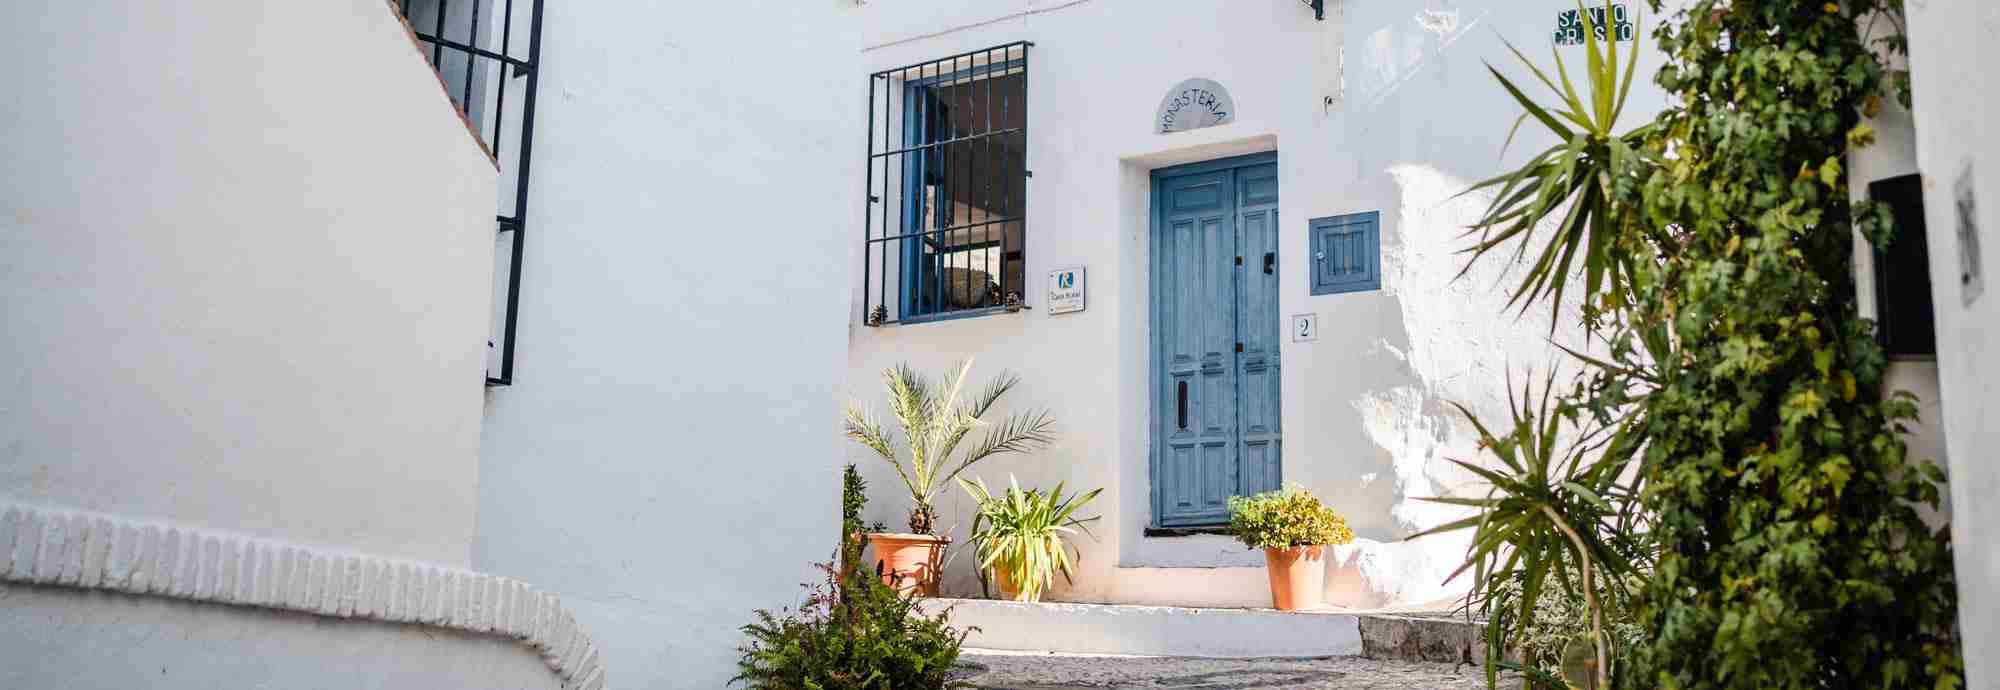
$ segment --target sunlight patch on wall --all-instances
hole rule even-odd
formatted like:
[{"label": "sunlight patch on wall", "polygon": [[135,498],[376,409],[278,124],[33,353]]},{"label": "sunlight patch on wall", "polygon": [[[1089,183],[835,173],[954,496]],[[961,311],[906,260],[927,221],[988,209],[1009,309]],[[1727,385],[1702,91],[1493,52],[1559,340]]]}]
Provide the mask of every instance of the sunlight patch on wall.
[{"label": "sunlight patch on wall", "polygon": [[[1583,342],[1580,329],[1567,318],[1551,336],[1551,312],[1543,305],[1522,314],[1506,308],[1508,290],[1518,277],[1504,257],[1490,256],[1462,277],[1464,229],[1478,218],[1491,198],[1480,195],[1453,197],[1471,185],[1428,166],[1406,164],[1390,168],[1401,198],[1391,231],[1384,234],[1384,290],[1396,298],[1410,340],[1405,348],[1384,340],[1377,345],[1405,363],[1415,378],[1413,384],[1370,393],[1352,402],[1373,442],[1389,454],[1398,496],[1391,513],[1398,524],[1412,532],[1468,515],[1467,509],[1421,501],[1423,497],[1451,494],[1483,496],[1484,486],[1450,459],[1491,461],[1478,452],[1476,430],[1450,403],[1463,404],[1491,424],[1506,418],[1509,371],[1516,390],[1531,378],[1539,384],[1553,366],[1559,369],[1559,386],[1575,369],[1549,344],[1551,340],[1573,346]],[[1385,552],[1376,557],[1409,560],[1391,570],[1410,571],[1407,581],[1418,584],[1441,581],[1462,555],[1464,538],[1426,538],[1397,553]],[[1561,313],[1575,314],[1576,297],[1567,297]]]}]

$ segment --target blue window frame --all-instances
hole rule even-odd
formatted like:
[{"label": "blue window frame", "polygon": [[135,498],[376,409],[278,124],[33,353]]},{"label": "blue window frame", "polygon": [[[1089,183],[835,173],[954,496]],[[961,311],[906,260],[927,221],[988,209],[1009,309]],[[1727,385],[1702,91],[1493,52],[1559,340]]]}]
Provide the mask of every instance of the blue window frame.
[{"label": "blue window frame", "polygon": [[1027,79],[1027,43],[1016,43],[872,74],[869,174],[869,209],[864,256],[863,314],[869,326],[1019,310],[1025,292]]},{"label": "blue window frame", "polygon": [[1376,290],[1381,288],[1379,212],[1368,212],[1312,219],[1309,223],[1311,258],[1311,295],[1321,295]]}]

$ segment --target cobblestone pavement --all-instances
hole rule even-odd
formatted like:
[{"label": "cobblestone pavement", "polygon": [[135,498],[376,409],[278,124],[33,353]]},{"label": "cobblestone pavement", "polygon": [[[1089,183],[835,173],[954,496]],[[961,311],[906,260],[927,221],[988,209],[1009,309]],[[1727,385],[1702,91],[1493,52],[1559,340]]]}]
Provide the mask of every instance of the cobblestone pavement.
[{"label": "cobblestone pavement", "polygon": [[[1435,663],[1374,660],[1356,657],[1305,659],[1208,659],[1152,657],[1120,657],[968,651],[960,658],[967,668],[965,678],[980,688],[990,690],[1059,690],[1171,688],[1177,690],[1259,690],[1274,689],[1333,690],[1482,690],[1486,687],[1482,668]],[[1502,681],[1501,688],[1517,687],[1517,683]]]}]

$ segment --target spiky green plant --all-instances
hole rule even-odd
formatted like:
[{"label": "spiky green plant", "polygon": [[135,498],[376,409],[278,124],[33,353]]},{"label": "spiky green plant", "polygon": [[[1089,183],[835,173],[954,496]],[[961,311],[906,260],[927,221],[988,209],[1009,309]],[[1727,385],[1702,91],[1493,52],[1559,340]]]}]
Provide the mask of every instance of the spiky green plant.
[{"label": "spiky green plant", "polygon": [[[1573,272],[1587,277],[1580,322],[1603,352],[1555,405],[1515,405],[1513,428],[1480,435],[1508,467],[1482,470],[1495,493],[1466,501],[1484,514],[1445,528],[1473,528],[1474,595],[1491,594],[1496,583],[1521,582],[1521,616],[1493,616],[1492,634],[1506,639],[1534,609],[1532,582],[1569,569],[1599,580],[1622,566],[1615,556],[1645,556],[1636,589],[1608,580],[1604,593],[1633,596],[1643,640],[1612,665],[1600,601],[1592,607],[1594,685],[1633,688],[1954,688],[1963,683],[1950,533],[1927,525],[1918,508],[1939,505],[1944,476],[1937,466],[1912,457],[1901,436],[1917,410],[1913,396],[1885,389],[1885,355],[1854,300],[1852,257],[1856,234],[1880,245],[1894,231],[1884,206],[1850,201],[1844,161],[1875,138],[1867,121],[1892,81],[1858,27],[1866,16],[1900,14],[1901,0],[1801,2],[1694,0],[1655,33],[1667,60],[1656,78],[1669,103],[1647,126],[1618,136],[1613,128],[1633,69],[1588,37],[1589,98],[1580,98],[1559,61],[1561,84],[1536,71],[1561,104],[1544,109],[1501,76],[1501,85],[1563,144],[1478,188],[1497,191],[1496,201],[1474,226],[1474,260],[1512,241],[1525,270],[1512,298],[1523,307],[1543,299],[1556,311]],[[1561,419],[1572,436],[1606,439],[1600,447],[1578,453],[1551,450]],[[1654,545],[1634,552],[1603,536],[1642,535]],[[1645,529],[1603,526],[1633,513],[1644,516]]]},{"label": "spiky green plant", "polygon": [[[1623,439],[1588,433],[1565,442],[1563,431],[1568,415],[1550,398],[1555,387],[1552,376],[1538,398],[1532,386],[1525,386],[1517,397],[1509,385],[1511,426],[1495,432],[1460,405],[1476,429],[1481,447],[1501,462],[1501,467],[1489,468],[1459,460],[1452,461],[1488,483],[1488,495],[1478,498],[1444,497],[1425,499],[1434,502],[1478,508],[1476,515],[1413,535],[1410,539],[1467,528],[1474,529],[1466,560],[1451,577],[1471,571],[1471,601],[1488,619],[1488,659],[1499,660],[1509,648],[1521,645],[1549,583],[1554,582],[1572,597],[1580,590],[1587,614],[1591,679],[1584,687],[1606,688],[1614,664],[1604,611],[1615,603],[1619,611],[1629,610],[1628,577],[1643,567],[1647,552],[1639,541],[1644,525],[1631,486],[1620,481],[1624,465],[1613,452],[1607,462],[1599,452]],[[1496,664],[1487,664],[1489,683],[1496,681]]]},{"label": "spiky green plant", "polygon": [[[1613,665],[1600,592],[1627,600],[1623,586],[1638,554],[1626,544],[1635,527],[1637,486],[1619,483],[1633,444],[1600,425],[1566,445],[1560,437],[1565,420],[1576,420],[1576,411],[1550,402],[1554,377],[1545,383],[1538,405],[1531,385],[1517,399],[1509,382],[1511,426],[1496,434],[1467,409],[1460,407],[1478,430],[1481,446],[1503,463],[1499,469],[1453,460],[1491,485],[1486,497],[1429,499],[1479,509],[1480,514],[1428,530],[1410,538],[1469,528],[1474,530],[1466,561],[1452,577],[1471,571],[1471,603],[1488,615],[1488,658],[1497,661],[1533,619],[1544,587],[1553,579],[1568,592],[1576,588],[1558,573],[1577,572],[1589,619],[1590,686],[1608,688]],[[1510,44],[1507,48],[1556,97],[1555,107],[1544,107],[1491,64],[1488,70],[1524,111],[1510,130],[1507,145],[1529,119],[1538,123],[1559,141],[1520,167],[1474,185],[1465,193],[1488,192],[1495,194],[1485,214],[1471,226],[1466,271],[1490,252],[1513,243],[1512,261],[1526,268],[1508,304],[1523,309],[1544,299],[1555,317],[1575,274],[1584,277],[1582,318],[1587,327],[1628,301],[1637,254],[1630,243],[1661,238],[1637,220],[1631,192],[1659,158],[1648,146],[1655,134],[1651,123],[1623,132],[1617,126],[1635,77],[1641,31],[1622,61],[1616,40],[1601,42],[1587,29],[1584,89],[1580,91],[1559,51],[1553,48],[1555,79]],[[1488,684],[1495,684],[1497,664],[1488,663]],[[1509,597],[1498,596],[1503,587],[1517,588]],[[1578,16],[1588,16],[1588,9],[1578,0]],[[1495,611],[1502,602],[1519,611]],[[1606,0],[1605,17],[1614,11]]]},{"label": "spiky green plant", "polygon": [[1085,525],[1102,517],[1076,518],[1075,512],[1093,500],[1102,492],[1101,487],[1082,494],[1065,495],[1063,482],[1047,493],[1037,490],[1022,490],[1010,474],[1010,485],[999,497],[992,494],[982,480],[957,479],[960,486],[979,506],[972,527],[983,587],[989,574],[1000,577],[1017,587],[1016,600],[1036,602],[1059,574],[1070,582],[1073,568],[1081,556],[1067,538],[1080,531],[1091,537]]},{"label": "spiky green plant", "polygon": [[[1640,226],[1631,222],[1634,211],[1619,202],[1620,192],[1636,185],[1636,170],[1653,158],[1645,148],[1654,128],[1651,123],[1620,133],[1617,128],[1634,80],[1640,45],[1638,30],[1622,64],[1615,40],[1601,46],[1593,32],[1586,31],[1585,91],[1579,92],[1559,51],[1552,49],[1558,79],[1552,79],[1510,43],[1506,46],[1534,76],[1557,96],[1557,107],[1544,107],[1489,63],[1488,70],[1524,111],[1511,128],[1504,149],[1529,119],[1535,120],[1559,141],[1519,168],[1475,184],[1465,194],[1488,191],[1495,193],[1488,210],[1467,232],[1473,240],[1464,272],[1490,251],[1514,243],[1513,261],[1520,265],[1534,251],[1519,285],[1510,292],[1509,305],[1523,308],[1546,296],[1553,315],[1559,308],[1572,276],[1580,269],[1585,281],[1583,300],[1587,310],[1601,297],[1610,304],[1624,300],[1633,255],[1615,250],[1622,233]],[[1561,214],[1550,235],[1537,239],[1538,227]],[[1578,15],[1588,14],[1579,0]],[[1613,12],[1607,0],[1604,12]]]},{"label": "spiky green plant", "polygon": [[[933,535],[936,526],[935,499],[940,489],[973,465],[994,455],[1029,452],[1046,447],[1052,440],[1055,421],[1045,409],[1016,412],[995,425],[982,418],[1020,379],[1006,371],[996,377],[970,401],[960,400],[972,363],[969,359],[935,385],[904,364],[886,370],[883,376],[892,414],[902,429],[901,447],[907,451],[907,459],[898,450],[898,445],[857,401],[846,408],[844,430],[847,437],[872,450],[895,468],[914,501],[907,524],[914,534]],[[972,432],[981,429],[986,431],[971,447],[960,452],[960,446]]]}]

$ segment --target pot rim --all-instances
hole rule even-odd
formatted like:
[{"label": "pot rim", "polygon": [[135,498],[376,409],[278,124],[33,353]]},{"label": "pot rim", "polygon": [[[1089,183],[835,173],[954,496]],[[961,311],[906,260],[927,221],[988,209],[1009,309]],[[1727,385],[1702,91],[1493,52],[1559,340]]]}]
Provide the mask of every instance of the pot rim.
[{"label": "pot rim", "polygon": [[950,544],[950,539],[944,536],[909,533],[881,532],[870,532],[864,534],[869,540],[886,541],[930,542],[942,544]]}]

